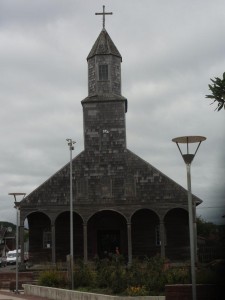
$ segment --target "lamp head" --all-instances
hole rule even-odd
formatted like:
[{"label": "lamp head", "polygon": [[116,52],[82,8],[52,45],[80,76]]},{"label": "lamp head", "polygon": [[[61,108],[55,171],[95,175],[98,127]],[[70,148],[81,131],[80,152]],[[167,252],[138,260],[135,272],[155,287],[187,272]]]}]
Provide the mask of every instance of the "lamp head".
[{"label": "lamp head", "polygon": [[[192,162],[196,154],[201,143],[201,142],[206,140],[206,137],[200,136],[181,136],[183,137],[178,137],[171,140],[176,143],[179,150],[183,158],[185,163],[188,165],[190,165]],[[198,143],[197,147],[194,153],[195,154],[190,154],[189,151],[189,144],[193,144],[194,143]],[[180,144],[186,144],[187,148],[187,153],[185,154],[183,154],[179,145]]]}]

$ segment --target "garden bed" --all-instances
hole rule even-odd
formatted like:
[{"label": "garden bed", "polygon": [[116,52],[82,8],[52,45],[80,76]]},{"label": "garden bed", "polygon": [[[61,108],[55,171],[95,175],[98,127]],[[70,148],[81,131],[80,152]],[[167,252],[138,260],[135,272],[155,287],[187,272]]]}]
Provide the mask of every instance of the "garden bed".
[{"label": "garden bed", "polygon": [[116,296],[99,294],[83,292],[75,291],[64,289],[48,287],[41,286],[35,285],[24,284],[23,286],[25,295],[29,295],[38,296],[50,299],[59,300],[70,300],[74,299],[79,300],[129,300],[165,300],[165,296],[135,296],[137,297],[129,296]]}]

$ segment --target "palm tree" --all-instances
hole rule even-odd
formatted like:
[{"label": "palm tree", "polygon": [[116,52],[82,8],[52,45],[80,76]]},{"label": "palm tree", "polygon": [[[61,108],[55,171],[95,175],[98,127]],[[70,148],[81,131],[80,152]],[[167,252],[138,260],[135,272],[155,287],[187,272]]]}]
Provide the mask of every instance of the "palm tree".
[{"label": "palm tree", "polygon": [[208,86],[212,93],[211,95],[206,95],[206,98],[214,99],[214,101],[210,104],[212,104],[217,101],[217,106],[215,110],[219,111],[224,107],[225,110],[225,71],[223,74],[223,79],[221,79],[217,77],[214,78],[216,79],[210,79],[213,83],[213,85],[209,84]]}]

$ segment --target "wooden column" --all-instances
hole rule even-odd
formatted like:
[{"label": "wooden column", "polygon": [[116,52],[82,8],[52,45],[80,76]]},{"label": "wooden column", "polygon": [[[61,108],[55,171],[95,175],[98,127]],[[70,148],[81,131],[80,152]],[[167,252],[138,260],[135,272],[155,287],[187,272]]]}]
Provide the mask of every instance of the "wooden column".
[{"label": "wooden column", "polygon": [[131,223],[129,222],[127,222],[127,227],[128,243],[128,265],[132,265],[132,242],[131,227]]},{"label": "wooden column", "polygon": [[165,258],[165,228],[163,220],[161,220],[160,223],[160,233],[161,249],[161,258]]},{"label": "wooden column", "polygon": [[55,264],[56,262],[56,258],[55,243],[55,224],[52,224],[51,227],[51,236],[52,242],[51,240],[52,246],[51,244],[52,250],[52,263]]},{"label": "wooden column", "polygon": [[88,262],[88,258],[87,243],[87,224],[85,221],[83,224],[83,241],[84,245],[83,243],[84,257],[84,263],[86,264]]}]

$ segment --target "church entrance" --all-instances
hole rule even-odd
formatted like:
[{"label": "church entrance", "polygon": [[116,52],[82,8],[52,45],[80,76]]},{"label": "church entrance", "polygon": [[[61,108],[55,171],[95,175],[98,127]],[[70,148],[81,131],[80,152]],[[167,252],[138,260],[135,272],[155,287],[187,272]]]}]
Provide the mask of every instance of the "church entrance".
[{"label": "church entrance", "polygon": [[118,230],[98,230],[97,237],[97,242],[98,254],[100,258],[107,258],[116,253],[116,248],[117,246],[120,250],[120,231]]},{"label": "church entrance", "polygon": [[88,237],[88,259],[93,258],[97,255],[101,259],[109,256],[116,253],[116,247],[118,247],[120,254],[126,257],[127,255],[127,230],[126,219],[120,213],[113,211],[107,210],[103,210],[96,213],[88,220],[87,229]]}]

